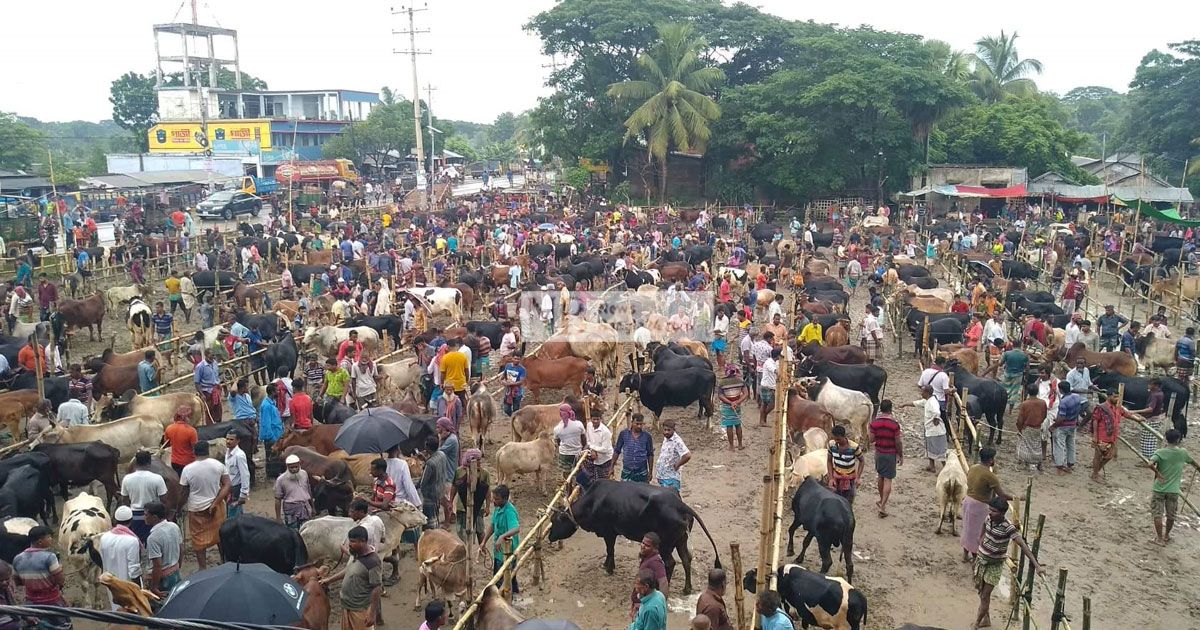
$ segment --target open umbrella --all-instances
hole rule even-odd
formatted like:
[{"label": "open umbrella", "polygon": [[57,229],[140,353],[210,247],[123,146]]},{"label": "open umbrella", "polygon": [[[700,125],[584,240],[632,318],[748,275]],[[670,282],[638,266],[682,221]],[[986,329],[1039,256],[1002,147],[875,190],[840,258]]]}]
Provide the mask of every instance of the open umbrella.
[{"label": "open umbrella", "polygon": [[263,564],[226,563],[216,567],[195,573],[176,586],[158,613],[158,617],[176,619],[198,619],[266,625],[290,625],[300,620],[307,595],[299,584],[286,575],[277,573]]},{"label": "open umbrella", "polygon": [[420,422],[402,414],[389,407],[370,407],[346,419],[335,438],[335,445],[350,454],[375,453],[383,453],[409,439],[418,428]]}]

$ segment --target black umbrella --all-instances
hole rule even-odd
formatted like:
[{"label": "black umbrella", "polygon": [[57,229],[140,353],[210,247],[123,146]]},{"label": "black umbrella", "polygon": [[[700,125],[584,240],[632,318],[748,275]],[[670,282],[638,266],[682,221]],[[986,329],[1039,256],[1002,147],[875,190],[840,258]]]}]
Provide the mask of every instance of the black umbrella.
[{"label": "black umbrella", "polygon": [[366,409],[352,416],[345,421],[335,437],[335,445],[350,454],[375,453],[383,453],[408,439],[412,434],[417,423],[414,419],[408,417],[389,407],[375,407]]},{"label": "black umbrella", "polygon": [[226,563],[216,567],[195,573],[176,586],[158,613],[158,617],[176,619],[198,619],[266,625],[290,625],[301,619],[307,596],[299,584],[286,575],[278,573],[263,564]]}]

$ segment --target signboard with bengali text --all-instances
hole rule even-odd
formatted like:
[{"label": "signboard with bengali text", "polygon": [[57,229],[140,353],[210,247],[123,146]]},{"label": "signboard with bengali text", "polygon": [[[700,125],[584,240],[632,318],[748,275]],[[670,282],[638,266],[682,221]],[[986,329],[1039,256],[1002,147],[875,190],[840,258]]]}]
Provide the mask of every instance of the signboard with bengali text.
[{"label": "signboard with bengali text", "polygon": [[218,152],[245,152],[251,147],[256,151],[267,150],[271,148],[270,120],[222,120],[210,121],[208,125],[208,137],[205,139],[200,122],[166,122],[157,124],[148,131],[149,147],[151,152],[202,151],[207,148],[211,148]]}]

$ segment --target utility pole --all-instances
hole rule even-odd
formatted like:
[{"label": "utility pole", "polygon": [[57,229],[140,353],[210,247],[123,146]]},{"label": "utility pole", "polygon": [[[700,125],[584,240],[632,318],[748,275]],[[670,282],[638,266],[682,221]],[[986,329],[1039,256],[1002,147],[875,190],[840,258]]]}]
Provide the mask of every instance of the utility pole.
[{"label": "utility pole", "polygon": [[[419,85],[417,70],[417,55],[429,54],[429,51],[418,50],[416,46],[416,35],[429,33],[428,29],[416,30],[414,20],[414,13],[427,10],[427,6],[418,9],[408,5],[399,11],[392,11],[393,15],[406,12],[408,20],[408,31],[393,31],[393,35],[409,35],[409,50],[395,50],[394,54],[407,54],[411,56],[412,78],[413,115],[414,124],[417,165],[418,169],[423,168],[424,162],[423,136],[421,131]],[[432,183],[427,181],[427,185]]]},{"label": "utility pole", "polygon": [[198,22],[197,0],[191,0],[190,4],[191,8],[192,24],[197,26]]},{"label": "utility pole", "polygon": [[432,124],[432,92],[436,90],[431,83],[427,83],[426,89],[427,95],[426,101],[427,123],[431,141],[429,153],[429,171],[428,180],[431,193],[436,169],[436,152],[435,150],[436,140],[434,135],[436,131]]}]

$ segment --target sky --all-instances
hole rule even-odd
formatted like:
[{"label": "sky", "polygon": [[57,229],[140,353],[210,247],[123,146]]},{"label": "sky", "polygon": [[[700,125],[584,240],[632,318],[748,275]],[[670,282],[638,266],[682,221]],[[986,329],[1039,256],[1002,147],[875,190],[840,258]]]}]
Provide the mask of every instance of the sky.
[{"label": "sky", "polygon": [[[973,50],[973,42],[983,35],[1016,30],[1020,55],[1041,60],[1046,70],[1036,81],[1041,89],[1063,93],[1076,86],[1099,85],[1125,91],[1141,58],[1152,49],[1193,37],[1200,10],[1192,3],[1144,0],[1115,14],[1097,3],[1009,0],[985,17],[958,0],[807,2],[792,0],[759,0],[750,4],[785,18],[916,33],[948,42],[957,49]],[[11,26],[0,40],[0,110],[50,121],[99,120],[111,117],[108,94],[110,82],[128,70],[147,72],[154,70],[153,24],[190,20],[190,4],[176,0],[123,0],[107,3],[78,0],[41,0],[34,2],[7,2],[1,14]],[[408,37],[392,32],[407,29],[407,16],[391,14],[402,6],[399,0],[351,0],[340,3],[197,0],[200,23],[238,29],[242,70],[266,80],[271,89],[354,89],[376,91],[386,84],[407,97],[413,92],[410,57],[392,52],[409,48]],[[431,53],[417,58],[422,97],[426,84],[433,84],[432,102],[438,117],[488,123],[502,112],[527,110],[549,91],[544,85],[550,59],[541,55],[539,40],[521,29],[531,16],[554,5],[554,0],[421,0],[416,6],[428,8],[415,14],[417,28],[431,31],[418,35],[417,48]]]}]

